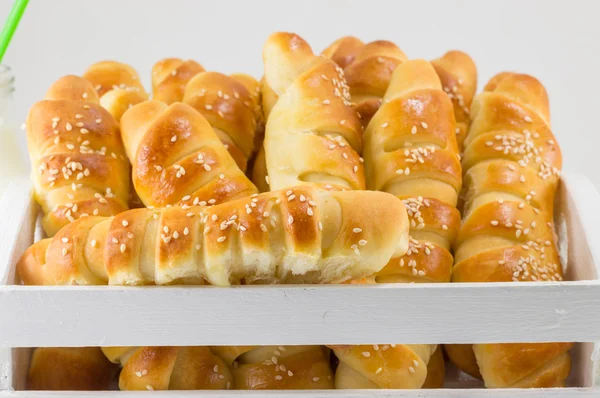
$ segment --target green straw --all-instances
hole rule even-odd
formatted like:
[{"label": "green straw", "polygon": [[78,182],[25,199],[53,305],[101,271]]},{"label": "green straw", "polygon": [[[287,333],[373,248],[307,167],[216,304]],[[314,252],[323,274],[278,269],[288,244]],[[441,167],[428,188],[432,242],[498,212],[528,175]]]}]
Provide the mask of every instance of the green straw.
[{"label": "green straw", "polygon": [[15,0],[11,11],[8,17],[0,34],[0,63],[4,55],[21,18],[24,12],[29,0]]}]

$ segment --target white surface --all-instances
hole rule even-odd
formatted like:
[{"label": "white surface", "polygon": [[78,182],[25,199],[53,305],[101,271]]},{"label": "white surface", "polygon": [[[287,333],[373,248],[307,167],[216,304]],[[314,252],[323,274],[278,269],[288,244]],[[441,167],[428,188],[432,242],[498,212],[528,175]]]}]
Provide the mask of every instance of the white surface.
[{"label": "white surface", "polygon": [[6,324],[0,331],[0,347],[62,346],[210,345],[372,344],[465,343],[600,341],[600,281],[563,283],[465,284],[287,287],[235,287],[231,288],[183,287],[4,287],[0,294],[0,317]]},{"label": "white surface", "polygon": [[[600,145],[597,123],[600,59],[597,49],[600,27],[597,20],[600,10],[600,1],[505,0],[501,1],[460,0],[419,1],[409,0],[370,1],[350,0],[256,1],[108,0],[92,2],[77,0],[32,0],[5,58],[5,62],[14,68],[17,79],[17,100],[19,125],[31,104],[42,97],[49,85],[61,75],[69,73],[81,74],[89,64],[104,59],[114,59],[132,64],[140,73],[148,89],[151,66],[158,60],[167,56],[190,57],[200,61],[207,69],[225,72],[243,71],[260,78],[262,71],[261,49],[266,36],[277,30],[295,31],[307,39],[315,51],[319,51],[341,35],[353,34],[364,40],[387,39],[396,42],[410,58],[434,58],[453,48],[465,50],[475,59],[480,73],[480,87],[494,74],[503,70],[514,70],[533,74],[545,84],[550,94],[553,129],[564,152],[565,168],[587,175],[599,187],[598,159],[595,153]],[[2,0],[0,4],[0,19],[4,20],[12,1]]]}]

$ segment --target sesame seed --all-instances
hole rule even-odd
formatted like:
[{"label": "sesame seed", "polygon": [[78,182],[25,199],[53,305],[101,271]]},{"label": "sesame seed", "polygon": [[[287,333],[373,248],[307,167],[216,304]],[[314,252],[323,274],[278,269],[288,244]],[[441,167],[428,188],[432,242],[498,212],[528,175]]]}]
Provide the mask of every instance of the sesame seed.
[{"label": "sesame seed", "polygon": [[275,378],[275,379],[279,381],[283,379],[284,378],[280,375],[276,375]]},{"label": "sesame seed", "polygon": [[358,240],[360,241],[358,242],[360,246],[365,246],[367,244],[367,240],[361,239],[362,240]]},{"label": "sesame seed", "polygon": [[130,224],[125,220],[123,220],[122,223],[123,227],[126,227]]},{"label": "sesame seed", "polygon": [[174,143],[175,142],[177,141],[177,136],[175,135],[173,135],[170,141]]},{"label": "sesame seed", "polygon": [[207,110],[212,110],[213,107],[211,106],[213,105],[207,104],[205,106],[206,111]]},{"label": "sesame seed", "polygon": [[226,236],[222,236],[218,238],[217,241],[217,242],[221,243],[225,241],[226,240]]},{"label": "sesame seed", "polygon": [[315,376],[315,377],[312,378],[313,383],[314,382],[318,382],[320,379],[320,378]]},{"label": "sesame seed", "polygon": [[323,230],[323,226],[321,221],[318,222],[318,227],[321,232]]},{"label": "sesame seed", "polygon": [[291,225],[294,221],[294,219],[292,215],[289,215],[288,218],[288,224]]},{"label": "sesame seed", "polygon": [[492,226],[498,226],[499,224],[500,223],[496,220],[493,220],[490,222]]},{"label": "sesame seed", "polygon": [[358,166],[356,165],[354,165],[353,168],[354,173],[357,173],[358,171]]},{"label": "sesame seed", "polygon": [[409,372],[412,373],[416,373],[416,371],[412,366],[410,367],[409,368]]},{"label": "sesame seed", "polygon": [[183,231],[183,233],[186,237],[189,233],[189,228],[187,227],[185,227]]},{"label": "sesame seed", "polygon": [[367,358],[370,357],[371,354],[369,353],[371,352],[365,351],[361,353],[363,354],[362,355]]},{"label": "sesame seed", "polygon": [[146,389],[150,391],[152,391],[155,389],[150,385],[146,385]]},{"label": "sesame seed", "polygon": [[525,122],[530,123],[532,122],[532,118],[529,116],[525,116],[524,118]]},{"label": "sesame seed", "polygon": [[382,124],[381,127],[381,128],[385,128],[389,126],[389,124],[390,123],[386,122]]},{"label": "sesame seed", "polygon": [[211,171],[211,166],[205,163],[204,165],[204,169],[207,171]]},{"label": "sesame seed", "polygon": [[381,373],[383,369],[381,368],[383,367],[379,367],[375,372],[375,374],[377,374]]},{"label": "sesame seed", "polygon": [[126,246],[123,242],[120,246],[120,250],[122,254],[123,253],[126,251]]},{"label": "sesame seed", "polygon": [[326,99],[321,102],[325,105],[329,105],[330,104],[330,100]]},{"label": "sesame seed", "polygon": [[313,216],[314,214],[313,210],[311,209],[313,208],[308,207],[307,209],[307,213],[309,216]]},{"label": "sesame seed", "polygon": [[95,239],[93,239],[90,244],[91,244],[91,245],[94,249],[97,245],[97,243]]},{"label": "sesame seed", "polygon": [[417,126],[413,126],[411,129],[411,133],[414,135],[415,134],[417,134]]},{"label": "sesame seed", "polygon": [[68,243],[69,241],[70,240],[66,237],[64,237],[60,240],[64,243]]},{"label": "sesame seed", "polygon": [[362,229],[360,228],[354,228],[353,231],[354,233],[358,233],[362,232]]},{"label": "sesame seed", "polygon": [[427,129],[428,127],[427,123],[422,121],[421,124],[421,126],[424,128],[422,129]]}]

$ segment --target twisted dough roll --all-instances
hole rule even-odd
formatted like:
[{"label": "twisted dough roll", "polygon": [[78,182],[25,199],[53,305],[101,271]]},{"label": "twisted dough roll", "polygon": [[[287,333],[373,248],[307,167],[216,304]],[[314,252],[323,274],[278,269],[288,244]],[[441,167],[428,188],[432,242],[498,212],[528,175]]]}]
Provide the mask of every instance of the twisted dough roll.
[{"label": "twisted dough roll", "polygon": [[393,73],[397,66],[409,60],[405,54],[392,42],[380,40],[364,44],[354,37],[348,36],[339,39],[323,51],[323,55],[336,61],[344,70],[352,100],[361,119],[362,126],[366,129],[372,117],[380,106],[389,84]]},{"label": "twisted dough roll", "polygon": [[119,389],[124,390],[223,390],[231,388],[233,379],[231,372],[225,362],[208,347],[197,347],[184,346],[180,347],[106,347],[101,349],[111,362],[121,364],[123,368],[119,378]]},{"label": "twisted dough roll", "polygon": [[412,60],[400,65],[393,75],[382,106],[372,119],[365,133],[365,162],[367,173],[368,188],[392,193],[402,200],[408,211],[411,226],[410,231],[411,239],[407,255],[399,259],[393,259],[378,275],[377,282],[450,282],[453,260],[449,250],[458,232],[460,224],[460,215],[456,207],[462,181],[460,164],[455,136],[455,123],[451,101],[441,88],[438,76],[430,63],[423,60]]},{"label": "twisted dough roll", "polygon": [[89,81],[94,87],[100,98],[100,104],[109,111],[116,121],[119,121],[123,113],[132,106],[148,99],[148,95],[140,81],[138,73],[130,65],[112,61],[103,61],[91,65],[82,77]]},{"label": "twisted dough roll", "polygon": [[27,250],[18,263],[19,274],[24,283],[40,285],[91,284],[133,285],[152,284],[201,283],[205,279],[213,285],[224,286],[241,283],[329,283],[365,277],[381,269],[393,255],[402,255],[407,251],[408,223],[405,207],[394,197],[385,193],[362,191],[324,191],[308,185],[284,191],[275,191],[210,207],[174,207],[158,209],[137,209],[128,211],[111,218],[85,217],[61,230],[54,238],[39,241]]},{"label": "twisted dough roll", "polygon": [[312,389],[333,389],[333,380],[329,357],[329,350],[320,346],[264,346],[262,347],[214,347],[215,352],[220,353],[223,358],[228,358],[231,366],[234,382],[235,390],[283,389],[287,390]]},{"label": "twisted dough roll", "polygon": [[85,390],[89,391],[108,390],[112,379],[116,372],[115,368],[106,358],[98,347],[68,348],[45,348],[35,348],[31,357],[26,386],[28,390]]},{"label": "twisted dough roll", "polygon": [[[267,90],[278,98],[269,113],[269,99],[264,110],[268,115],[264,145],[270,189],[280,189],[305,183],[328,185],[349,189],[364,189],[364,176],[362,160],[359,155],[362,147],[362,130],[356,113],[351,106],[348,88],[341,69],[331,60],[314,55],[309,45],[297,35],[288,33],[275,33],[267,39],[263,52],[265,71],[264,83]],[[263,105],[267,96],[263,90]]]},{"label": "twisted dough roll", "polygon": [[[183,98],[183,102],[189,105],[202,114],[213,128],[215,132],[242,171],[246,170],[248,160],[254,151],[258,121],[258,97],[255,91],[250,91],[245,84],[252,86],[251,77],[231,77],[215,72],[202,72],[193,77],[187,84]],[[254,86],[258,88],[258,83]]]},{"label": "twisted dough roll", "polygon": [[199,63],[192,60],[183,61],[177,58],[167,58],[158,62],[153,66],[152,73],[152,81],[153,99],[159,101],[163,102],[169,105],[176,102],[182,102],[186,87],[189,81],[197,74],[206,71]]},{"label": "twisted dough roll", "polygon": [[340,362],[336,371],[335,380],[335,388],[340,389],[417,389],[423,387],[428,375],[428,363],[437,349],[437,345],[376,345],[330,346]]},{"label": "twisted dough roll", "polygon": [[456,122],[456,138],[460,152],[462,152],[464,140],[466,136],[470,123],[470,108],[477,86],[477,70],[474,62],[468,54],[460,51],[450,51],[440,57],[431,61],[441,81],[444,91],[447,92],[453,103]]},{"label": "twisted dough roll", "polygon": [[146,206],[164,206],[180,202],[190,205],[218,203],[256,193],[256,188],[238,167],[223,145],[206,119],[189,105],[178,103],[168,106],[158,101],[146,101],[131,108],[123,116],[121,122],[122,137],[133,169],[133,182],[137,192]]},{"label": "twisted dough roll", "polygon": [[[556,246],[553,224],[553,198],[558,183],[562,157],[549,126],[549,108],[547,94],[540,82],[531,76],[512,73],[502,73],[492,79],[475,99],[472,108],[472,124],[465,142],[463,165],[465,172],[465,198],[462,227],[456,241],[453,281],[462,282],[562,281],[562,270]],[[487,387],[552,387],[563,386],[570,369],[569,343],[543,343],[539,344],[474,344],[471,353],[465,345],[447,350],[452,360],[459,366],[472,373],[479,371]]]},{"label": "twisted dough roll", "polygon": [[111,216],[127,209],[129,190],[129,164],[126,157],[119,133],[118,125],[110,114],[100,106],[98,96],[90,83],[80,77],[69,75],[60,79],[51,86],[44,100],[37,102],[30,110],[27,118],[26,127],[35,190],[34,197],[41,206],[44,214],[42,224],[47,234],[51,237],[64,225],[86,215]]}]

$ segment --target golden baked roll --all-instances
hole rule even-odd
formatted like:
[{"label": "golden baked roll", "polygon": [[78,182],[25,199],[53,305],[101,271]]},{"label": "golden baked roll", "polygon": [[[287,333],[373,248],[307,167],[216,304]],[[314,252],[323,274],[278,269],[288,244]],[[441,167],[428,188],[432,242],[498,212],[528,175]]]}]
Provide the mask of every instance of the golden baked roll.
[{"label": "golden baked roll", "polygon": [[382,192],[356,191],[326,191],[310,186],[300,186],[288,190],[274,191],[209,207],[179,206],[165,208],[129,210],[111,218],[89,216],[69,225],[52,238],[38,241],[24,253],[17,266],[19,274],[24,283],[42,285],[102,284],[125,285],[202,283],[205,279],[212,284],[222,286],[241,283],[330,283],[362,278],[380,270],[392,257],[406,254],[408,243],[408,221],[404,205],[393,196]]},{"label": "golden baked roll", "polygon": [[265,70],[263,90],[263,106],[267,119],[264,146],[270,189],[280,189],[301,184],[318,184],[324,187],[336,187],[344,189],[364,189],[364,179],[363,164],[360,155],[362,147],[362,130],[359,119],[350,102],[350,94],[341,69],[331,60],[314,55],[309,45],[299,36],[289,33],[274,33],[267,39],[263,51]]},{"label": "golden baked roll", "polygon": [[26,389],[31,390],[83,390],[92,391],[109,389],[111,380],[116,373],[116,367],[111,364],[97,347],[71,348],[34,348],[28,372]]},{"label": "golden baked roll", "polygon": [[132,106],[141,102],[148,100],[148,95],[140,81],[137,71],[129,65],[113,61],[101,61],[90,66],[84,74],[83,78],[89,81],[94,87],[100,98],[100,104],[111,113],[118,123],[123,113]]},{"label": "golden baked roll", "polygon": [[[548,97],[544,86],[532,76],[514,73],[502,73],[492,78],[482,93],[476,96],[471,109],[472,121],[465,143],[463,165],[465,176],[463,222],[455,244],[455,263],[452,277],[454,282],[562,281],[562,269],[557,249],[553,221],[553,201],[559,178],[562,159],[560,149],[550,129]],[[448,347],[447,351],[451,360],[461,368],[475,375],[480,374],[486,386],[492,388],[518,387],[522,388],[563,387],[570,370],[570,343],[519,343],[515,344],[488,344],[462,345],[457,348]]]},{"label": "golden baked roll", "polygon": [[41,206],[43,214],[42,224],[47,234],[52,237],[61,227],[82,217],[89,216],[111,216],[127,209],[130,183],[129,166],[121,140],[118,124],[107,110],[100,105],[99,98],[91,83],[77,76],[69,75],[60,79],[51,86],[44,99],[33,105],[29,112],[26,123],[28,145],[32,167],[32,178],[34,182],[34,197]]},{"label": "golden baked roll", "polygon": [[435,59],[431,62],[439,76],[444,90],[451,99],[453,103],[456,122],[456,136],[459,149],[462,153],[464,139],[465,139],[470,123],[470,109],[475,93],[477,86],[477,70],[474,62],[469,55],[461,51],[454,50],[446,53],[441,57]]},{"label": "golden baked roll", "polygon": [[202,65],[192,60],[183,60],[176,58],[166,58],[156,63],[152,69],[152,83],[153,99],[159,101],[163,102],[169,105],[176,102],[182,102],[186,87],[189,81],[197,74],[205,71]]},{"label": "golden baked roll", "polygon": [[164,206],[177,203],[192,205],[221,203],[228,200],[247,196],[256,192],[256,188],[239,168],[220,140],[212,127],[201,114],[190,106],[182,103],[176,103],[169,106],[161,102],[152,100],[141,103],[129,109],[121,118],[121,131],[125,148],[132,165],[132,179],[138,195],[146,206]]},{"label": "golden baked roll", "polygon": [[372,117],[381,105],[383,96],[388,88],[393,72],[397,66],[409,60],[405,55],[392,41],[378,40],[365,44],[350,35],[339,39],[323,51],[323,55],[336,61],[344,71],[347,83],[350,88],[351,98],[360,117],[362,125],[366,129]]},{"label": "golden baked roll", "polygon": [[191,106],[204,116],[237,164],[242,171],[246,170],[247,164],[254,151],[259,120],[258,102],[256,91],[250,91],[242,81],[250,86],[249,77],[232,77],[216,72],[201,72],[188,82],[183,98],[183,102]]}]

